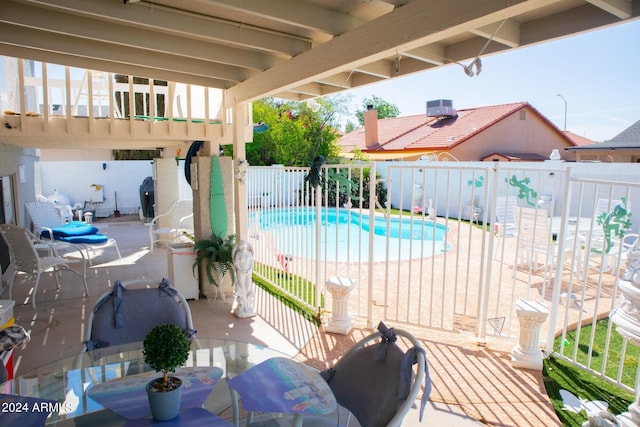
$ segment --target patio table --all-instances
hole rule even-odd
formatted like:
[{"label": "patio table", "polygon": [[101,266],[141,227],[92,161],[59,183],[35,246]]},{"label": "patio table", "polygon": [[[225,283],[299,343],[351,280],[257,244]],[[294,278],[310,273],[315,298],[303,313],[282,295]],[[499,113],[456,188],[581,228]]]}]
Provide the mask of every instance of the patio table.
[{"label": "patio table", "polygon": [[[570,235],[581,234],[585,234],[590,232],[592,227],[592,218],[588,217],[568,217],[567,220],[567,233]],[[554,236],[557,236],[560,232],[562,225],[562,217],[559,216],[555,217],[550,217],[550,229]]]},{"label": "patio table", "polygon": [[[145,364],[142,349],[142,341],[112,348],[108,352],[101,348],[100,354],[85,352],[50,363],[29,372],[17,376],[3,385],[0,392],[13,396],[17,395],[52,401],[51,414],[46,420],[45,425],[84,425],[95,427],[106,425],[124,426],[150,425],[155,423],[150,416],[144,388],[145,382],[159,375]],[[190,386],[183,391],[182,411],[176,419],[158,424],[163,425],[196,425],[233,426],[230,422],[217,416],[231,406],[237,419],[237,410],[227,385],[227,380],[264,361],[276,357],[288,357],[279,351],[255,344],[232,340],[197,338],[187,361],[176,373],[187,379]],[[33,419],[33,414],[24,414],[24,420]],[[4,414],[0,413],[0,425],[8,425],[3,422]]]},{"label": "patio table", "polygon": [[314,370],[301,363],[288,358],[279,357],[267,360],[243,372],[237,376],[229,380],[229,387],[234,391],[233,395],[235,400],[237,392],[240,396],[243,407],[250,412],[247,421],[251,421],[253,412],[263,412],[289,414],[294,416],[293,427],[301,427],[304,415],[324,415],[335,411],[337,407],[336,399],[326,381]]}]

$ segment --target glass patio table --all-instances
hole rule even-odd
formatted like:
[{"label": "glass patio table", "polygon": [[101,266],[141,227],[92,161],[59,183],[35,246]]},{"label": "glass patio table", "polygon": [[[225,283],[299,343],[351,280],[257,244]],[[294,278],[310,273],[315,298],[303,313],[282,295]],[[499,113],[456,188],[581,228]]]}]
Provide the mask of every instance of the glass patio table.
[{"label": "glass patio table", "polygon": [[[149,368],[144,362],[141,342],[83,353],[47,364],[34,370],[17,376],[1,387],[0,394],[17,395],[45,400],[46,409],[52,409],[51,414],[45,421],[45,425],[104,426],[138,425],[142,423],[153,424],[147,412],[146,392],[141,396],[138,389],[134,394],[133,389],[160,375]],[[182,412],[174,422],[166,422],[160,425],[185,425],[206,422],[210,425],[229,426],[229,422],[222,420],[219,424],[211,423],[217,414],[232,407],[234,419],[237,417],[237,407],[226,384],[227,380],[264,361],[276,357],[288,357],[279,351],[255,344],[231,340],[197,338],[192,345],[192,350],[186,363],[177,373],[188,379],[190,397],[183,392]],[[11,413],[7,410],[0,412],[0,424],[7,425],[5,421],[19,420],[17,425],[27,425],[19,421],[35,420],[34,403],[30,399],[28,411],[21,413]],[[114,400],[114,389],[119,398]],[[11,407],[15,409],[20,405],[15,404]]]}]

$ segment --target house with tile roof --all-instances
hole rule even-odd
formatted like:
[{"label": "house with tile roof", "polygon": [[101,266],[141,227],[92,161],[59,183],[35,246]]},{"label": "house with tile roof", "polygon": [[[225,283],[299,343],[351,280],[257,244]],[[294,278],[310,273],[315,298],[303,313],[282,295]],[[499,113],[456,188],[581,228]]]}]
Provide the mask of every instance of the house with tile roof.
[{"label": "house with tile roof", "polygon": [[636,122],[609,141],[565,148],[566,151],[574,153],[578,161],[620,162],[633,163],[640,163],[640,119]]},{"label": "house with tile roof", "polygon": [[[575,160],[575,154],[564,148],[589,144],[593,141],[559,129],[536,109],[526,102],[456,110],[449,107],[441,111],[427,108],[427,114],[383,119],[377,119],[377,113],[374,109],[364,113],[365,125],[343,136],[339,141],[344,156],[350,158],[358,157],[359,153],[371,160],[415,160],[423,158],[466,161],[543,161],[548,159],[553,150],[557,150],[563,160]],[[451,105],[451,101],[442,100],[443,104]]]}]

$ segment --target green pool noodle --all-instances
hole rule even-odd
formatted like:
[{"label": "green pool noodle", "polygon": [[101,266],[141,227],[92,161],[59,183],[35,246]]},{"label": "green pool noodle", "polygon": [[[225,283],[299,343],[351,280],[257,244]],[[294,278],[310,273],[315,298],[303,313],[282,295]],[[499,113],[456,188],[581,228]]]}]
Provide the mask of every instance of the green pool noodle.
[{"label": "green pool noodle", "polygon": [[210,188],[210,221],[213,234],[224,238],[227,234],[228,226],[228,221],[224,190],[224,184],[219,159],[217,156],[213,156],[211,163]]}]

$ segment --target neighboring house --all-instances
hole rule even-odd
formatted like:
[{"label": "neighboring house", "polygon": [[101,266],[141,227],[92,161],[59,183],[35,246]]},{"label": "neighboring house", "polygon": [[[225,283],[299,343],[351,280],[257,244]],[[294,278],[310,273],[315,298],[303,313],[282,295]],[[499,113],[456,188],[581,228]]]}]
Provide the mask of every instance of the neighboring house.
[{"label": "neighboring house", "polygon": [[578,161],[624,162],[631,163],[640,163],[640,119],[632,125],[610,140],[605,142],[582,145],[575,147],[569,147],[565,149],[568,152],[574,153]]},{"label": "neighboring house", "polygon": [[427,114],[377,120],[376,110],[365,111],[365,126],[343,136],[339,141],[344,157],[353,157],[358,150],[371,160],[387,160],[398,159],[411,160],[426,158],[467,161],[542,161],[548,159],[554,149],[558,150],[562,160],[575,160],[575,154],[564,149],[594,142],[561,130],[527,102],[454,110],[449,99],[427,102]]}]

